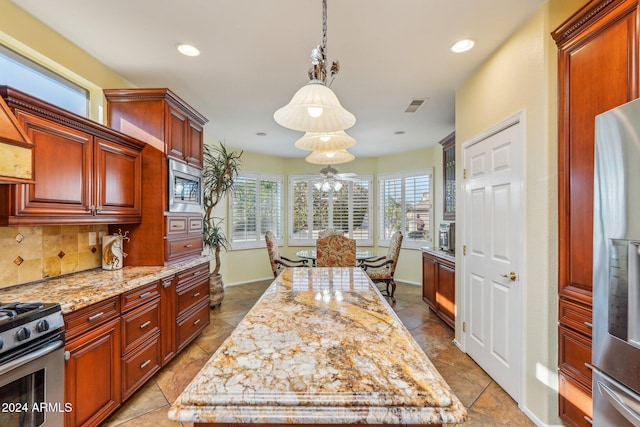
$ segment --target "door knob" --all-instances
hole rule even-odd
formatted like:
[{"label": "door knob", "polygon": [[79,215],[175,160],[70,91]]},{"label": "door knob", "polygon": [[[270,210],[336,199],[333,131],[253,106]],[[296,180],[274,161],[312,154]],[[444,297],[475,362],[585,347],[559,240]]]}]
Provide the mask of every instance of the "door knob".
[{"label": "door knob", "polygon": [[501,277],[508,278],[512,281],[516,281],[518,276],[517,275],[515,272],[511,272],[508,274],[502,274],[500,275]]}]

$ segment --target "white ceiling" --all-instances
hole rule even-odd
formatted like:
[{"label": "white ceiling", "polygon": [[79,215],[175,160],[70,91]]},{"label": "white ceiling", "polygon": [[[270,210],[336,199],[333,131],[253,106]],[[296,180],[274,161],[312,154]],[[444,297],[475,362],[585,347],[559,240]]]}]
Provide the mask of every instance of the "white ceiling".
[{"label": "white ceiling", "polygon": [[[55,0],[12,0],[20,7],[92,55],[138,87],[168,87],[210,120],[205,129],[206,133],[234,148],[286,157],[303,157],[309,153],[295,149],[292,144],[303,134],[280,127],[273,119],[273,113],[288,102],[293,94],[308,81],[309,53],[322,39],[322,0]],[[546,0],[329,0],[327,18],[327,56],[329,63],[339,59],[341,69],[331,86],[345,108],[356,116],[356,125],[347,132],[359,142],[350,151],[358,157],[378,156],[433,146],[454,130],[454,96],[456,88]],[[460,38],[473,38],[477,46],[467,54],[452,54],[449,47]],[[201,56],[193,58],[183,56],[176,51],[177,43],[190,43],[200,48]],[[406,108],[415,97],[429,99],[416,113],[404,113]]]}]

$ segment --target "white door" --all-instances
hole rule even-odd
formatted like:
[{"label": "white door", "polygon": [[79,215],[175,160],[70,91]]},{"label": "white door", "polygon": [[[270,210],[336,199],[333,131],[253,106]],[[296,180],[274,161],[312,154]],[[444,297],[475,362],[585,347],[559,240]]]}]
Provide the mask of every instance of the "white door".
[{"label": "white door", "polygon": [[517,117],[476,140],[464,145],[464,164],[466,176],[464,183],[465,253],[464,285],[464,343],[466,352],[510,395],[519,403],[521,390],[522,337],[524,333],[522,329],[523,307],[522,303],[521,256],[524,238],[523,177],[523,136],[521,120]]}]

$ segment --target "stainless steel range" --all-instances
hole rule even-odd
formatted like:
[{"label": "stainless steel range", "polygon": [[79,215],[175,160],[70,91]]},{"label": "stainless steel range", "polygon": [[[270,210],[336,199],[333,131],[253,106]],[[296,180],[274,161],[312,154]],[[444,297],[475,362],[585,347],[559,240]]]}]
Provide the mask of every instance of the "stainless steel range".
[{"label": "stainless steel range", "polygon": [[0,304],[0,425],[21,427],[26,426],[62,426],[65,411],[73,410],[64,403],[64,332],[62,328],[64,324],[60,304],[44,304],[40,302]]}]

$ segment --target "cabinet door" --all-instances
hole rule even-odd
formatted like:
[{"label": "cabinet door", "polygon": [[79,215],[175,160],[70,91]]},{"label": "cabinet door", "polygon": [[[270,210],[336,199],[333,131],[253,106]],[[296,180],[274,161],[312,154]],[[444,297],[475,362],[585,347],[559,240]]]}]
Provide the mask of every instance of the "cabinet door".
[{"label": "cabinet door", "polygon": [[141,216],[141,177],[142,165],[140,152],[107,140],[96,138],[95,143],[96,154],[95,159],[95,203],[97,215],[122,215]]},{"label": "cabinet door", "polygon": [[189,121],[188,124],[188,156],[186,159],[188,163],[196,167],[201,168],[203,165],[203,128],[196,123]]},{"label": "cabinet door", "polygon": [[188,120],[187,116],[177,110],[167,106],[168,112],[167,119],[168,117],[166,142],[167,146],[167,155],[186,162],[189,147],[188,147],[186,130],[188,125]]},{"label": "cabinet door", "polygon": [[438,263],[438,289],[436,299],[438,312],[441,318],[453,328],[455,324],[455,268],[447,263]]},{"label": "cabinet door", "polygon": [[437,262],[435,258],[424,253],[423,252],[422,263],[422,291],[423,299],[434,311],[436,308],[436,294],[437,272]]},{"label": "cabinet door", "polygon": [[34,145],[33,153],[34,159],[34,179],[37,184],[21,185],[17,187],[14,196],[14,215],[54,215],[93,216],[91,208],[92,202],[93,146],[93,139],[91,135],[51,121],[24,113],[18,110],[15,116]]},{"label": "cabinet door", "polygon": [[161,362],[162,366],[172,360],[176,353],[176,324],[175,320],[177,315],[176,304],[176,280],[174,275],[161,280],[161,310],[162,314],[161,321]]},{"label": "cabinet door", "polygon": [[65,401],[71,403],[73,410],[65,414],[65,426],[69,427],[89,425],[97,425],[118,407],[121,401],[120,334],[120,319],[117,318],[86,333],[67,343],[67,359],[65,369]]}]

